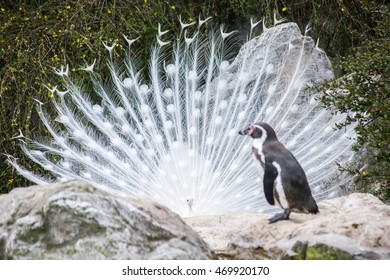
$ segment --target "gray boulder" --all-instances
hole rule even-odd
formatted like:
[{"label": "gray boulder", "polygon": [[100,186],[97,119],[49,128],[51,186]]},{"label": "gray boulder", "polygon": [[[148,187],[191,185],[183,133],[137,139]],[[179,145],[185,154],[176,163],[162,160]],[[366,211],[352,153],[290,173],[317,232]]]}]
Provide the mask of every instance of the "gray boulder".
[{"label": "gray boulder", "polygon": [[210,259],[211,251],[201,238],[184,223],[180,217],[164,207],[150,200],[116,196],[95,188],[86,182],[78,181],[72,181],[65,183],[14,189],[8,194],[0,195],[0,259]]},{"label": "gray boulder", "polygon": [[[257,79],[257,75],[266,73],[275,76],[262,81],[263,83],[271,80],[278,83],[276,90],[285,91],[287,87],[291,86],[291,77],[295,72],[299,72],[299,79],[307,83],[300,86],[308,86],[319,85],[334,78],[334,75],[331,63],[324,51],[318,48],[312,38],[308,36],[302,35],[301,31],[296,23],[290,22],[275,26],[264,31],[261,35],[254,38],[243,45],[233,63],[226,72],[224,78],[228,80],[236,81],[240,67],[244,64],[249,75],[248,80],[252,81]],[[247,62],[249,56],[250,63]],[[278,92],[278,94],[283,94],[283,92]],[[266,69],[263,68],[265,63]],[[261,68],[264,71],[260,72]]]},{"label": "gray boulder", "polygon": [[281,221],[274,224],[269,224],[267,219],[272,215],[264,214],[233,213],[217,216],[203,216],[187,218],[186,222],[199,233],[218,257],[222,259],[390,259],[390,206],[383,203],[375,197],[369,194],[354,193],[348,196],[323,201],[318,204],[321,213],[314,215],[292,213],[289,221]]}]

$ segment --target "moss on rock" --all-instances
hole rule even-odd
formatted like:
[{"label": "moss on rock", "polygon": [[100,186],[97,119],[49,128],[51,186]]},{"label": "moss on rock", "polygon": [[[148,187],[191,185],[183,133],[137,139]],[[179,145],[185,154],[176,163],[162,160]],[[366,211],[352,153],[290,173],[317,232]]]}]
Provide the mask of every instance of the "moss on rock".
[{"label": "moss on rock", "polygon": [[307,242],[303,242],[298,241],[294,245],[292,249],[295,254],[286,256],[285,259],[296,260],[351,260],[355,259],[354,256],[347,252],[338,248],[333,247],[325,244],[320,244],[320,243],[309,246]]}]

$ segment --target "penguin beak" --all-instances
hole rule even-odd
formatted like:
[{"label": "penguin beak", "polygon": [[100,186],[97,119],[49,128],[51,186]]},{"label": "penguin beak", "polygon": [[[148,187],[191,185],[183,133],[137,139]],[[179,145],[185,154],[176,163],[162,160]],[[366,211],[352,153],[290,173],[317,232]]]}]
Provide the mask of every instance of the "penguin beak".
[{"label": "penguin beak", "polygon": [[247,134],[250,130],[250,128],[249,128],[242,130],[237,133],[240,135],[247,135]]}]

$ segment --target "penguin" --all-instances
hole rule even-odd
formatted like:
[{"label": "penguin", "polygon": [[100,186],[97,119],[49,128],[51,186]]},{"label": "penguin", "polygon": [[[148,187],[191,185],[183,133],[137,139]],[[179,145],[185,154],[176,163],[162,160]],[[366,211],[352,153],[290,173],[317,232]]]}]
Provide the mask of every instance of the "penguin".
[{"label": "penguin", "polygon": [[239,131],[239,135],[246,135],[253,138],[252,151],[256,160],[258,160],[264,170],[263,184],[265,197],[270,205],[276,204],[284,210],[284,213],[279,213],[269,219],[269,223],[274,223],[281,220],[288,220],[291,212],[298,212],[318,214],[318,207],[313,197],[304,171],[295,157],[283,144],[278,141],[275,131],[271,126],[263,122],[258,122],[243,130]]}]

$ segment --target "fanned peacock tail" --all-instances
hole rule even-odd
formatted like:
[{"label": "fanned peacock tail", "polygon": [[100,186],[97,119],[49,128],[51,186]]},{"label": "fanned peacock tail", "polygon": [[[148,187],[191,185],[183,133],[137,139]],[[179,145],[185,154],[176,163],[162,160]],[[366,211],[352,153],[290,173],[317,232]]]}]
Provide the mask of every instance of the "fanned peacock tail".
[{"label": "fanned peacock tail", "polygon": [[[168,42],[166,32],[159,29],[156,46],[151,51],[149,78],[137,68],[136,59],[128,53],[123,66],[119,67],[112,59],[113,46],[106,46],[110,59],[108,63],[111,74],[110,82],[103,82],[93,70],[94,64],[84,69],[90,73],[95,93],[101,101],[95,104],[91,98],[92,94],[85,92],[71,79],[67,66],[56,72],[63,78],[63,84],[50,90],[57,95],[52,101],[58,115],[54,118],[46,113],[38,102],[38,113],[53,138],[45,142],[22,138],[22,148],[29,157],[48,171],[48,177],[42,177],[22,167],[11,156],[9,162],[24,176],[37,184],[74,179],[84,179],[104,189],[127,195],[146,196],[167,206],[181,215],[204,214],[216,214],[228,211],[265,211],[270,209],[262,192],[262,178],[252,161],[250,140],[236,135],[241,128],[257,121],[264,121],[273,126],[279,138],[294,154],[304,169],[315,197],[320,199],[338,194],[338,190],[349,178],[337,177],[337,161],[343,163],[352,157],[350,136],[352,131],[336,131],[331,128],[346,116],[332,114],[322,108],[316,98],[314,86],[333,78],[331,66],[326,56],[314,43],[310,37],[302,36],[298,27],[293,23],[282,24],[268,29],[264,26],[262,34],[243,45],[235,59],[232,48],[241,41],[237,33],[221,30],[209,32],[205,23],[208,19],[195,24],[182,24],[182,31],[174,43]],[[130,48],[135,41],[125,38]],[[257,24],[252,22],[250,35]]]}]

